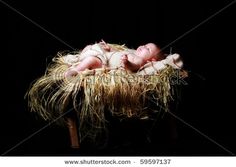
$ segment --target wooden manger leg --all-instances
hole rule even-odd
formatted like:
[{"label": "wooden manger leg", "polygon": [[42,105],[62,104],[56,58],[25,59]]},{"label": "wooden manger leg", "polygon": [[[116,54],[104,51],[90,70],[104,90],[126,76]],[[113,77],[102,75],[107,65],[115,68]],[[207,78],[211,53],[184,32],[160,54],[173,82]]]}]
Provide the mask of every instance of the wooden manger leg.
[{"label": "wooden manger leg", "polygon": [[80,147],[79,143],[79,139],[77,125],[77,121],[76,116],[70,116],[72,117],[67,117],[68,127],[70,135],[71,147],[74,148],[78,148]]}]

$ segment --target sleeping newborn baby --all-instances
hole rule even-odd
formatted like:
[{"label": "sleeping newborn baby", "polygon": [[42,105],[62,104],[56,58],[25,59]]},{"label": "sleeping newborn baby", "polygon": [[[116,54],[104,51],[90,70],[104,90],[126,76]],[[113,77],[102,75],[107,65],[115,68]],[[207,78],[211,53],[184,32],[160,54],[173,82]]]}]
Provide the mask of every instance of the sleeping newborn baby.
[{"label": "sleeping newborn baby", "polygon": [[[136,50],[123,47],[124,48],[113,47],[113,45],[105,43],[106,42],[102,41],[101,42],[86,46],[81,52],[80,55],[69,55],[64,58],[65,62],[72,65],[65,74],[66,77],[76,75],[80,72],[85,70],[88,69],[94,69],[103,67],[112,68],[117,68],[122,67],[132,72],[136,72],[144,65],[148,62],[151,61],[156,61],[161,60],[161,55],[159,47],[156,44],[152,43],[148,43],[144,45],[138,47]],[[78,63],[73,63],[75,62],[80,62]]]}]

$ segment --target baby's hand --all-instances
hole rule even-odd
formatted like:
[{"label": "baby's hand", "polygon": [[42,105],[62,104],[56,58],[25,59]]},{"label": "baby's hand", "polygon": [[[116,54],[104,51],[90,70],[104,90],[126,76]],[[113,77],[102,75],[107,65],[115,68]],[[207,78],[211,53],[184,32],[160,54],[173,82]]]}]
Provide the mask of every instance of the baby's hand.
[{"label": "baby's hand", "polygon": [[125,55],[123,55],[121,56],[121,60],[123,63],[127,63],[128,61],[128,57],[126,53]]},{"label": "baby's hand", "polygon": [[122,67],[126,68],[126,67],[128,63],[128,58],[127,54],[123,55],[122,55],[120,60],[121,62]]}]

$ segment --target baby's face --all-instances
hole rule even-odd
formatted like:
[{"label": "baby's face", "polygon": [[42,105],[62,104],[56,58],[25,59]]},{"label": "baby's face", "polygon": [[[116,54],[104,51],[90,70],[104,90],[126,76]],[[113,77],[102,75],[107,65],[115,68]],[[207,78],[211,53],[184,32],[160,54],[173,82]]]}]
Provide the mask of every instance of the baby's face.
[{"label": "baby's face", "polygon": [[154,43],[149,43],[145,45],[143,45],[138,47],[136,51],[136,55],[140,57],[145,59],[146,60],[150,60],[154,58],[156,58],[157,54],[161,51],[160,50]]}]

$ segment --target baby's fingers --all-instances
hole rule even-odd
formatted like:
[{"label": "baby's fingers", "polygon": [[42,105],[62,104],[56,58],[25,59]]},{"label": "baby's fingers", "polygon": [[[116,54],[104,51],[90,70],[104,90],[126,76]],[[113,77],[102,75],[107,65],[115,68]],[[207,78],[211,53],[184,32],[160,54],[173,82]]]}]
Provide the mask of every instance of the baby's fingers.
[{"label": "baby's fingers", "polygon": [[121,56],[121,59],[124,60],[126,59],[127,61],[128,57],[127,54],[125,54]]}]

